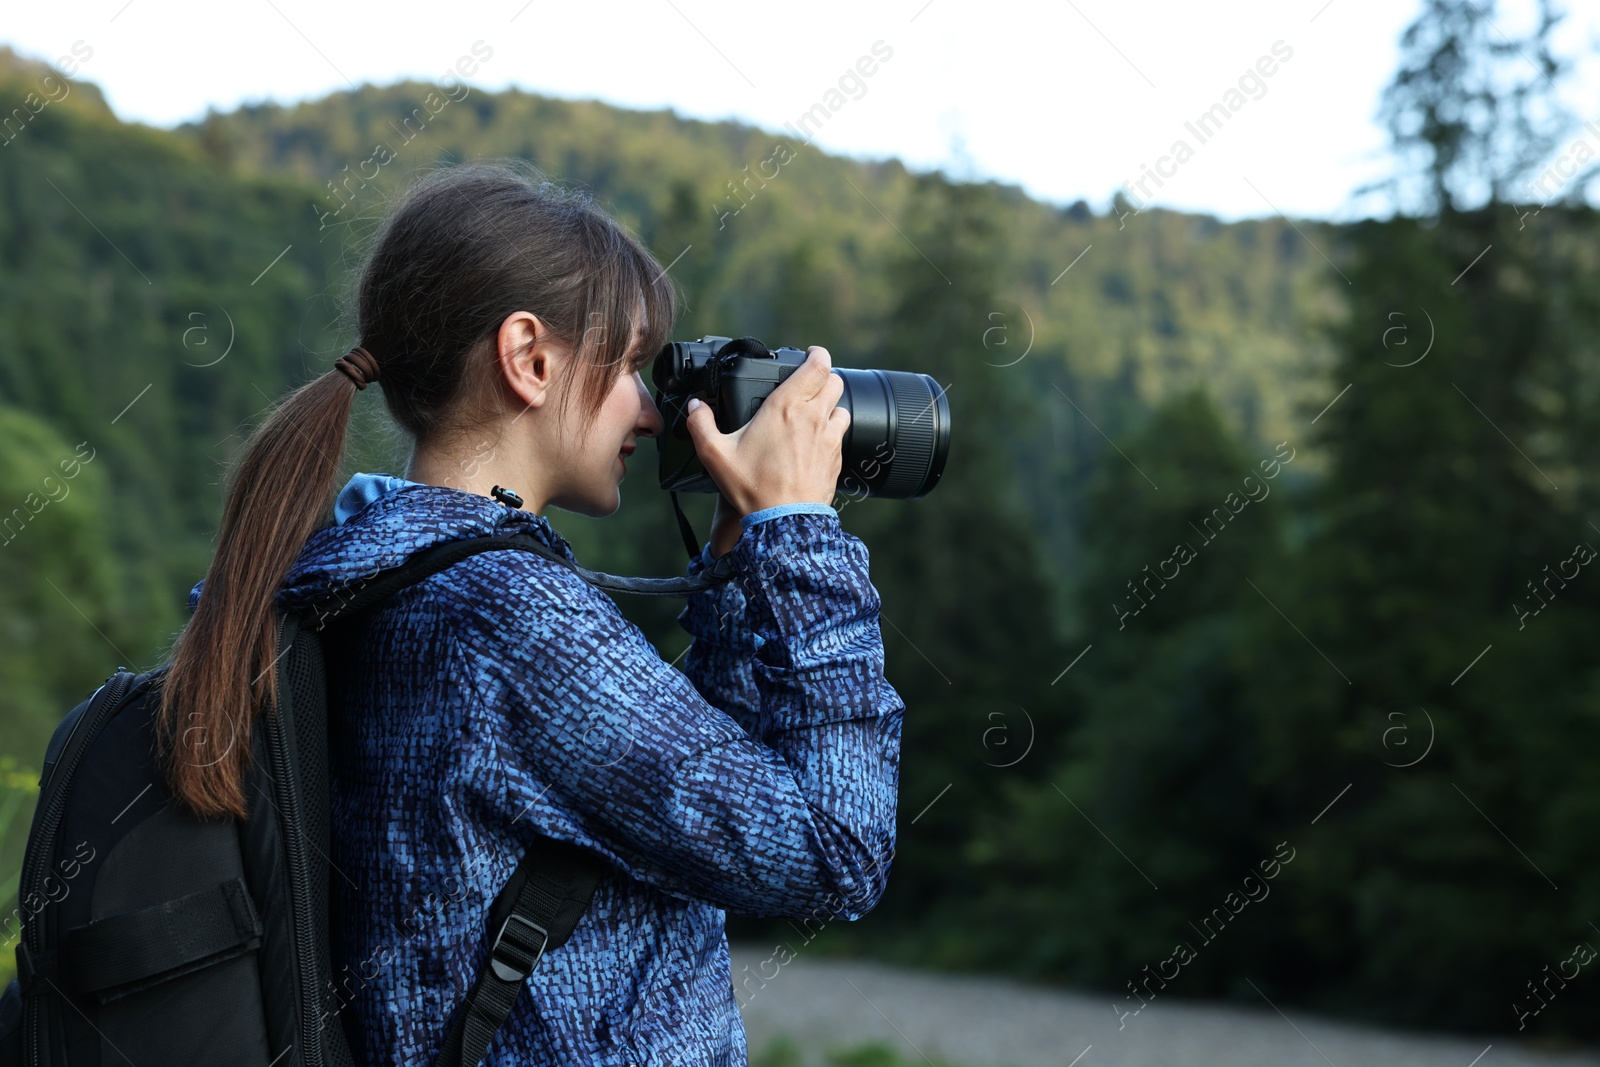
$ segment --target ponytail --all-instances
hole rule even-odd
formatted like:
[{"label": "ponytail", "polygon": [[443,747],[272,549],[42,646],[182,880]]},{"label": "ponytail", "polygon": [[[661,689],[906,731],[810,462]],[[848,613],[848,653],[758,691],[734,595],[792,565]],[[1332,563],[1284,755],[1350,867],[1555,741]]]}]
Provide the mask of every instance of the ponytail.
[{"label": "ponytail", "polygon": [[249,813],[242,783],[250,761],[252,727],[258,709],[274,706],[277,696],[277,589],[309,537],[323,519],[335,490],[355,393],[378,375],[375,359],[359,347],[324,374],[289,393],[248,439],[230,482],[214,555],[195,612],[176,640],[162,690],[155,735],[170,792],[199,817],[244,817]]},{"label": "ponytail", "polygon": [[[576,353],[563,372],[561,391],[592,421],[620,374],[636,371],[664,345],[676,316],[677,293],[670,277],[648,250],[581,192],[560,189],[524,162],[489,162],[458,164],[424,176],[392,207],[361,269],[355,295],[356,333],[383,356],[384,403],[395,424],[417,444],[439,444],[471,427],[496,402],[497,332],[507,315],[532,310]],[[230,480],[215,553],[195,612],[174,643],[158,714],[157,746],[173,796],[201,817],[248,815],[243,786],[256,714],[277,701],[276,590],[333,501],[355,392],[377,378],[377,363],[364,348],[356,348],[327,373],[288,394],[251,436]],[[632,337],[638,337],[635,357],[626,358]]]}]

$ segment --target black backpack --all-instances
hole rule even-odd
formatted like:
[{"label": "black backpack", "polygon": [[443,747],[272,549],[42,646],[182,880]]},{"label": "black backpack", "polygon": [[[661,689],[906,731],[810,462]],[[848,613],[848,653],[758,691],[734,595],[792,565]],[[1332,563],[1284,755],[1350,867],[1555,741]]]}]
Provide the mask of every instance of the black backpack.
[{"label": "black backpack", "polygon": [[[0,1067],[85,1067],[206,1063],[245,1067],[355,1067],[329,953],[328,715],[324,663],[338,653],[338,625],[470,554],[505,549],[533,551],[569,567],[590,583],[608,591],[681,596],[728,580],[722,566],[694,579],[626,578],[580,568],[529,534],[459,540],[424,551],[301,613],[279,616],[279,702],[252,732],[252,766],[245,784],[251,814],[246,820],[199,820],[173,801],[154,751],[153,720],[167,666],[137,675],[121,669],[65,717],[48,745],[18,893],[22,935],[16,949],[18,975],[0,999]],[[482,972],[451,1020],[437,1067],[476,1067],[543,953],[565,944],[608,866],[598,856],[566,843],[540,838],[495,900],[483,938],[490,948]]]}]

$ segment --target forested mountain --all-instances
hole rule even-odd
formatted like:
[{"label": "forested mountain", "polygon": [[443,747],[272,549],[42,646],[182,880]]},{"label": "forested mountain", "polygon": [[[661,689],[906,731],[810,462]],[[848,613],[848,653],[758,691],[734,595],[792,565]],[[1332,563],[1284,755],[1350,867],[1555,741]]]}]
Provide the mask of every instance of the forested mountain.
[{"label": "forested mountain", "polygon": [[[1237,224],[1156,211],[1121,220],[1038,203],[997,184],[963,187],[984,224],[983,248],[951,250],[990,262],[981,298],[916,352],[890,333],[899,277],[890,266],[907,253],[947,289],[959,262],[930,260],[912,249],[920,187],[947,184],[910,174],[898,162],[866,163],[830,157],[783,134],[515,93],[472,92],[441,107],[431,85],[371,87],[292,108],[250,107],[169,132],[117,121],[93,85],[76,81],[58,102],[42,91],[49,67],[0,52],[0,93],[48,103],[8,126],[0,164],[0,405],[12,420],[94,449],[115,581],[67,613],[94,621],[132,666],[152,664],[180,618],[181,594],[205,566],[228,460],[256,416],[286,388],[325,368],[353,338],[342,317],[350,272],[390,193],[421,168],[467,156],[527,157],[557,179],[589,188],[673,267],[688,301],[678,335],[747,332],[789,343],[827,342],[841,365],[871,365],[893,350],[909,369],[945,370],[967,448],[993,426],[1004,445],[994,472],[1046,536],[1053,589],[1076,559],[1076,493],[1105,442],[1167,393],[1204,383],[1247,437],[1271,437],[1292,419],[1293,403],[1323,387],[1310,372],[1323,349],[1302,317],[1327,268],[1283,221]],[[623,547],[649,536],[667,547],[647,560],[675,568],[660,508],[598,527],[573,518],[570,524],[609,564],[643,564]],[[403,458],[373,397],[364,397],[368,428],[351,464],[397,468]],[[1009,404],[1038,407],[1027,437],[1004,410],[964,409],[961,391],[980,375],[996,379]],[[19,751],[31,751],[54,704],[29,696],[7,720]],[[54,551],[54,537],[16,538],[7,559]],[[19,505],[43,469],[6,467]],[[897,506],[926,511],[953,498],[948,490],[924,503]]]},{"label": "forested mountain", "polygon": [[[429,83],[406,83],[345,93],[289,108],[269,104],[215,115],[179,131],[240,174],[291,174],[317,186],[307,210],[346,242],[359,235],[391,189],[429,162],[493,155],[530,159],[554,176],[586,187],[638,230],[690,292],[687,330],[745,328],[795,341],[812,329],[837,337],[838,353],[871,353],[883,343],[883,310],[892,298],[884,258],[902,249],[916,178],[897,161],[863,162],[828,156],[786,131],[682,119],[669,111],[639,112],[512,91],[492,95],[469,90],[458,103]],[[978,186],[1002,252],[991,280],[998,318],[979,317],[976,335],[949,338],[948,344],[1000,365],[1020,355],[1033,322],[1039,361],[1086,383],[1115,382],[1128,398],[1145,404],[1194,386],[1205,385],[1250,437],[1270,438],[1286,429],[1296,403],[1317,394],[1319,357],[1327,353],[1307,319],[1331,307],[1330,266],[1283,219],[1224,225],[1209,217],[1153,211],[1124,218],[1094,215],[1083,202],[1064,209],[1029,199],[1012,186]],[[1010,350],[982,353],[983,331],[1010,320]],[[815,320],[794,319],[796,303],[821,304]],[[943,277],[945,265],[928,256],[926,267]]]},{"label": "forested mountain", "polygon": [[[871,547],[891,680],[907,702],[899,845],[888,897],[867,921],[830,926],[816,951],[859,951],[937,965],[1009,970],[1116,991],[1159,964],[1242,883],[1275,863],[1270,899],[1223,911],[1228,933],[1180,964],[1172,995],[1256,995],[1416,1024],[1512,1030],[1507,1004],[1600,913],[1600,883],[1583,847],[1600,799],[1582,760],[1596,745],[1593,596],[1573,577],[1545,620],[1517,626],[1524,585],[1591,535],[1597,262],[1593,212],[1552,206],[1530,227],[1508,206],[1343,227],[1278,218],[1224,225],[1206,216],[1040,204],[1012,188],[826,155],[789,134],[539,96],[413,83],[359,89],[293,107],[251,106],[166,131],[120,122],[88,83],[34,111],[47,67],[0,52],[0,100],[23,108],[0,144],[0,491],[13,518],[0,545],[0,751],[13,757],[0,806],[0,898],[14,892],[27,785],[55,719],[120,663],[141,670],[159,661],[208,557],[229,462],[259,415],[286,389],[327,368],[355,339],[343,297],[388,198],[420,170],[468,158],[515,156],[591,193],[645,240],[685,293],[678,337],[723,333],[829,347],[839,365],[923,370],[948,387],[955,431],[945,480],[923,500],[849,503],[841,521]],[[679,573],[683,554],[665,498],[643,467],[611,519],[551,516],[589,565],[624,573]],[[406,457],[374,389],[361,394],[349,469],[400,471]],[[673,603],[624,603],[669,660],[685,648]],[[1546,1033],[1596,1033],[1570,997],[1537,1014]],[[689,501],[704,532],[710,501]]]}]

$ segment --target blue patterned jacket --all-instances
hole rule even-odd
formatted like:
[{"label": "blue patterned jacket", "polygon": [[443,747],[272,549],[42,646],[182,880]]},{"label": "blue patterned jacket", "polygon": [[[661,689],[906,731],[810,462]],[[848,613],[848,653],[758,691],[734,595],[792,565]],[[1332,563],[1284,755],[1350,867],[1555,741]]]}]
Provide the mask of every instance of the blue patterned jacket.
[{"label": "blue patterned jacket", "polygon": [[[738,1005],[773,975],[730,975],[724,912],[789,918],[813,933],[829,921],[858,919],[882,896],[893,851],[903,702],[885,679],[877,593],[868,577],[868,551],[825,505],[747,515],[733,583],[690,597],[678,620],[693,638],[680,670],[666,662],[608,597],[551,560],[516,550],[477,554],[399,594],[359,625],[350,661],[331,673],[334,962],[338,995],[362,1065],[425,1067],[438,1053],[453,1015],[488,956],[487,909],[535,834],[591,848],[614,865],[567,945],[546,955],[484,1059],[487,1065],[743,1066],[748,1055]],[[279,604],[290,611],[435,544],[526,530],[572,559],[572,549],[545,519],[469,492],[360,474],[342,492],[334,524],[314,532],[283,584]],[[687,573],[709,564],[704,551]]]}]

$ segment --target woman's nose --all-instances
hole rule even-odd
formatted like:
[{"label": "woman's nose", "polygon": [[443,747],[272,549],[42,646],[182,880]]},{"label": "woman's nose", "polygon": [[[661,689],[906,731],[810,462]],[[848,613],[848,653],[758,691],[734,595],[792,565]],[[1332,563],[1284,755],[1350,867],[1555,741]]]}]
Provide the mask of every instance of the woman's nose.
[{"label": "woman's nose", "polygon": [[659,437],[665,430],[664,420],[656,406],[651,395],[640,374],[636,373],[635,378],[640,393],[641,405],[636,435],[654,438]]}]

